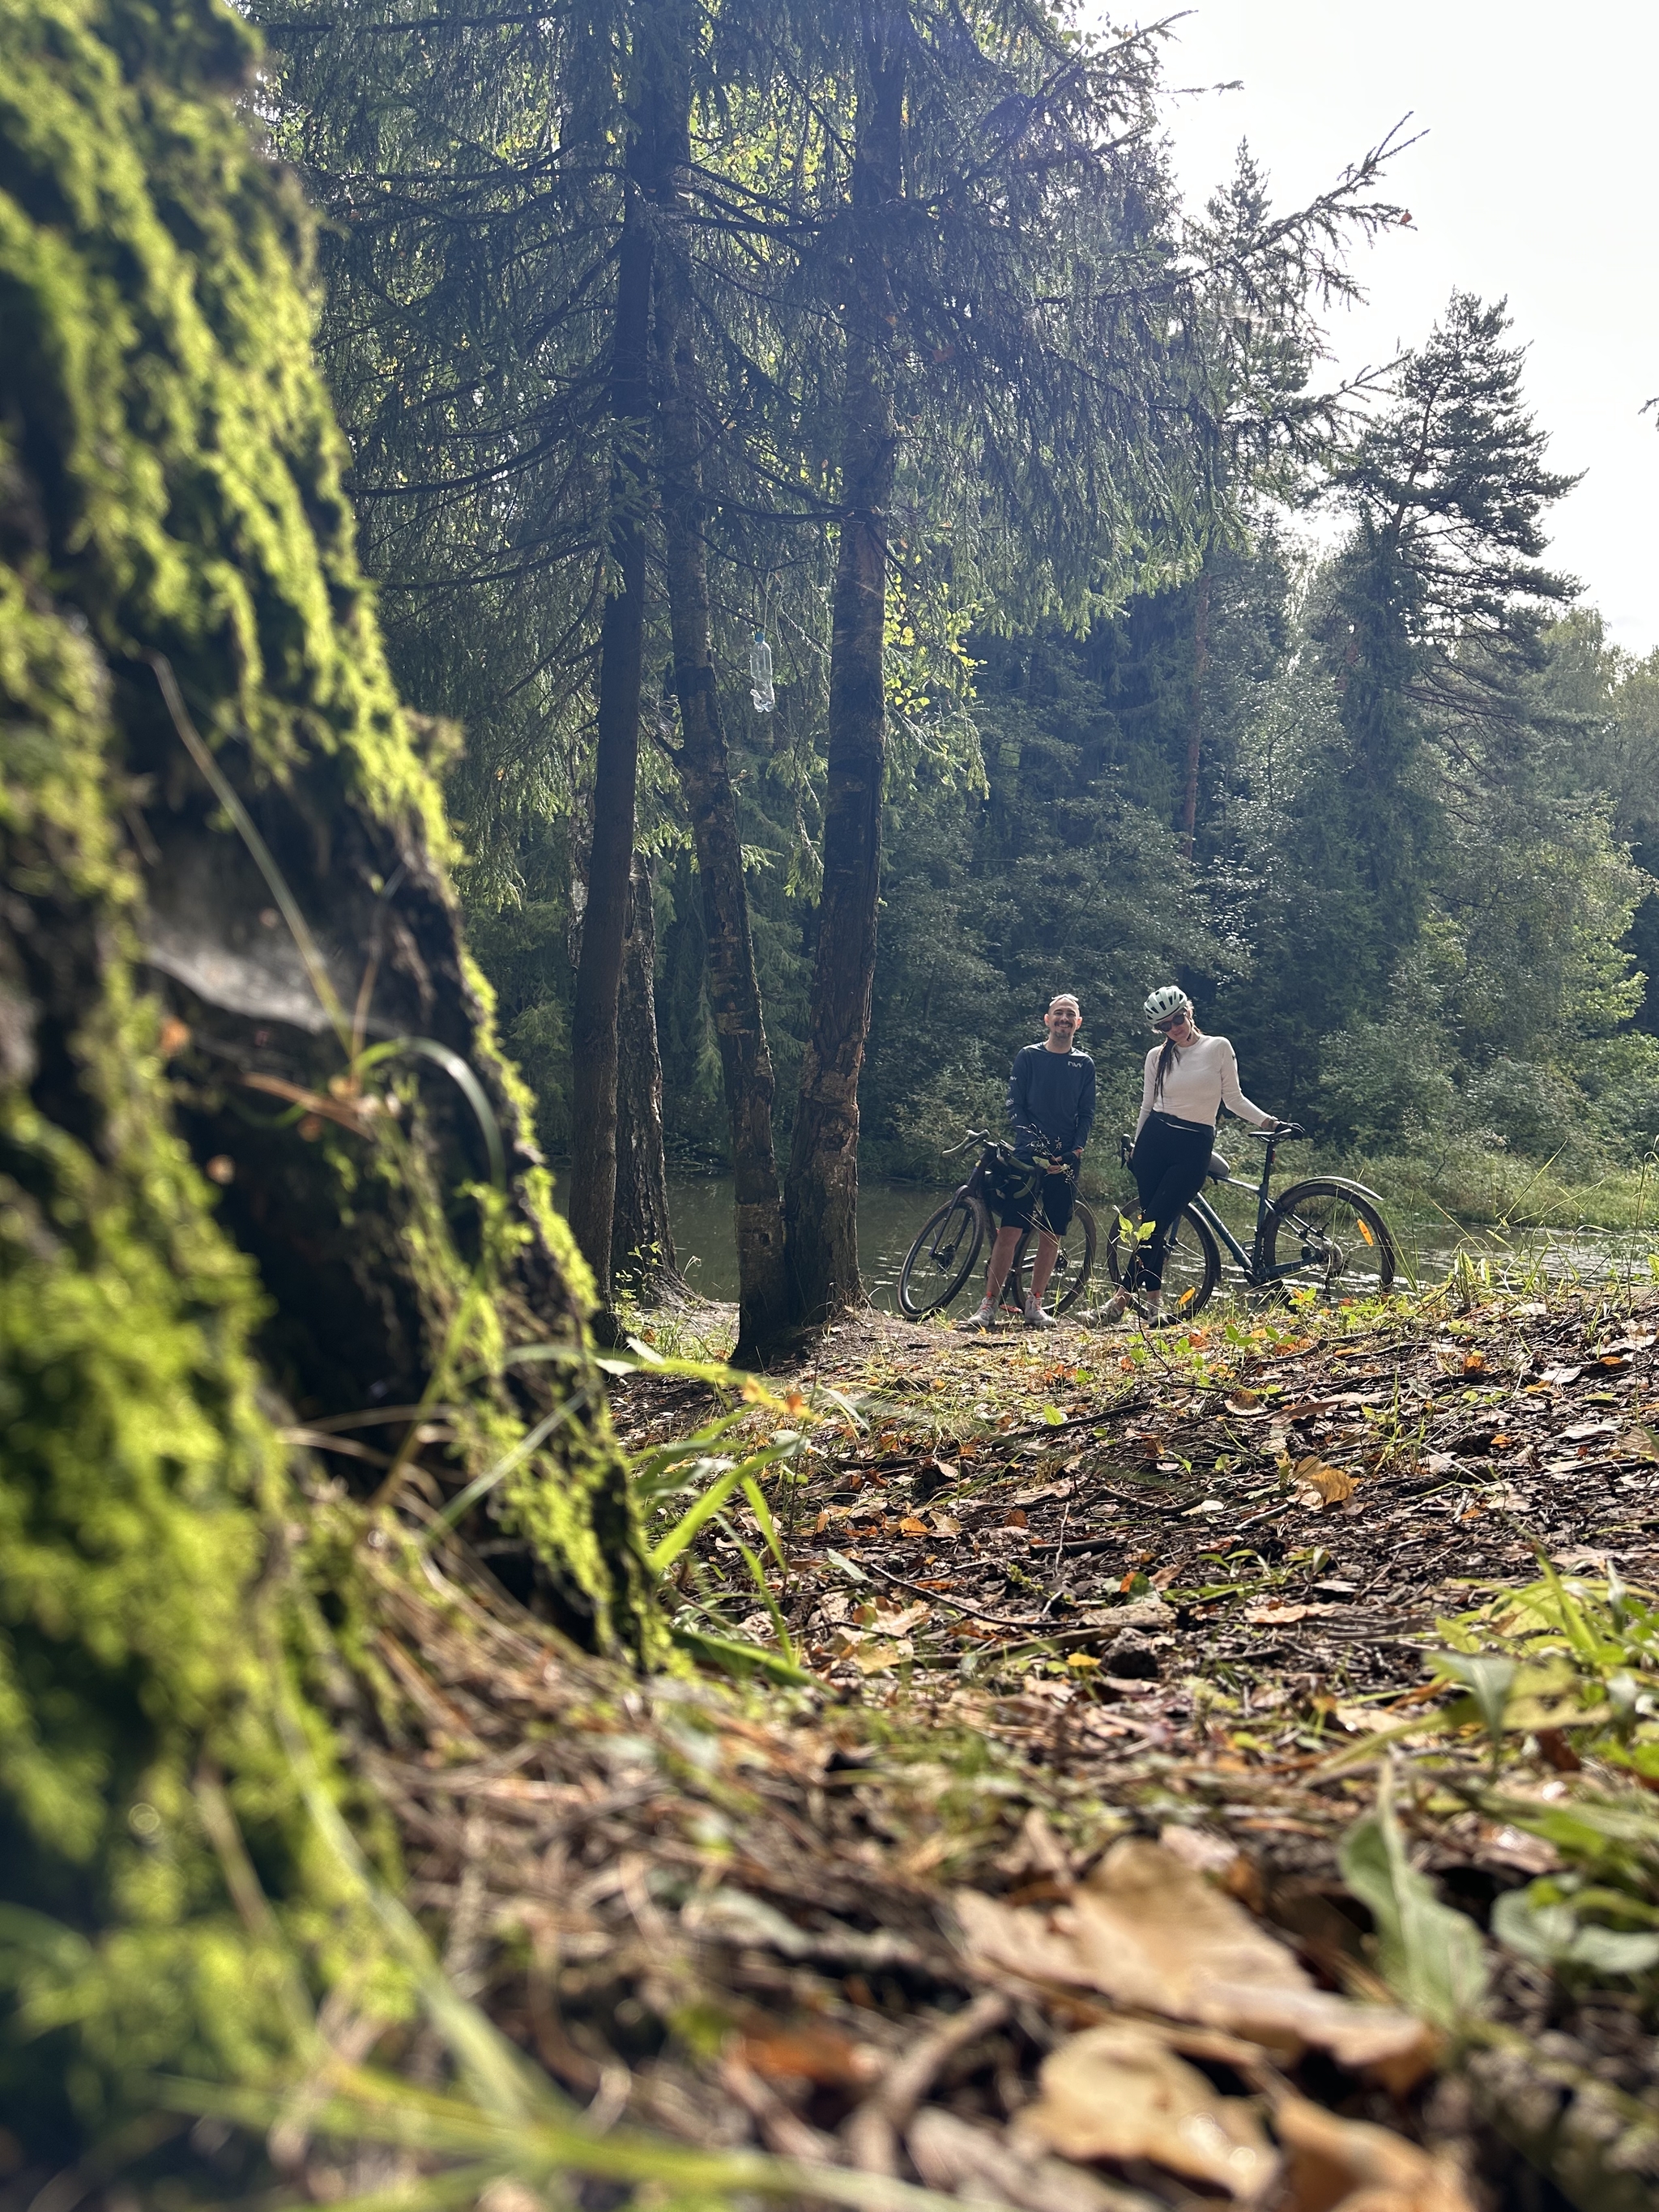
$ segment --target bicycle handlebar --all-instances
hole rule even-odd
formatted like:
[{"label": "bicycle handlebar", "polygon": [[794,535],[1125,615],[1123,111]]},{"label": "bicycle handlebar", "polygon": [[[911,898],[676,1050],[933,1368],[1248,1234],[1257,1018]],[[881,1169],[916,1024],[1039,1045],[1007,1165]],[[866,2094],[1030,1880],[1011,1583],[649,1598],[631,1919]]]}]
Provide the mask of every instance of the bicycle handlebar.
[{"label": "bicycle handlebar", "polygon": [[969,1145],[992,1141],[991,1133],[974,1130],[970,1130],[957,1146],[944,1150],[940,1157],[949,1158],[968,1148]]}]

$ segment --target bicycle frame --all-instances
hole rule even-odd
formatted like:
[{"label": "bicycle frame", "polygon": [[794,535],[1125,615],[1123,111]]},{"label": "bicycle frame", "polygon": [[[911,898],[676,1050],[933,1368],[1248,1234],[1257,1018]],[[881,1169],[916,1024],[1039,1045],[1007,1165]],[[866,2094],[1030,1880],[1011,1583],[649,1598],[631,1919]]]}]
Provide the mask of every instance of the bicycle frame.
[{"label": "bicycle frame", "polygon": [[1251,1247],[1248,1252],[1207,1199],[1202,1188],[1190,1202],[1193,1211],[1197,1212],[1231,1255],[1252,1286],[1259,1286],[1285,1273],[1299,1270],[1281,1268],[1270,1274],[1261,1271],[1262,1234],[1272,1204],[1269,1189],[1276,1150],[1273,1141],[1267,1141],[1261,1177],[1258,1186],[1231,1174],[1224,1179],[1226,1186],[1250,1192],[1257,1200],[1255,1232]]},{"label": "bicycle frame", "polygon": [[1263,1263],[1263,1236],[1274,1202],[1269,1192],[1277,1148],[1277,1139],[1266,1139],[1263,1167],[1259,1184],[1255,1185],[1232,1174],[1224,1179],[1225,1186],[1252,1193],[1257,1200],[1255,1233],[1248,1252],[1200,1189],[1189,1204],[1231,1255],[1251,1288],[1262,1288],[1310,1270],[1314,1263],[1303,1260],[1268,1269]]}]

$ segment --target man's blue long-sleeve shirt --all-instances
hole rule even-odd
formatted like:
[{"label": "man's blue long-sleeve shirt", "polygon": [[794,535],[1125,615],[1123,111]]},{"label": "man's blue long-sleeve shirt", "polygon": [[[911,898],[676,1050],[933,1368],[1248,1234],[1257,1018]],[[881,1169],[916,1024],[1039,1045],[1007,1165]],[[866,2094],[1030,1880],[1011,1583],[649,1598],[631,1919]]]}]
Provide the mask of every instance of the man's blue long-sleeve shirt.
[{"label": "man's blue long-sleeve shirt", "polygon": [[1066,1154],[1079,1153],[1086,1145],[1096,1110],[1096,1073],[1091,1057],[1075,1049],[1064,1054],[1051,1052],[1044,1043],[1023,1047],[1013,1061],[1006,1107],[1020,1151]]}]

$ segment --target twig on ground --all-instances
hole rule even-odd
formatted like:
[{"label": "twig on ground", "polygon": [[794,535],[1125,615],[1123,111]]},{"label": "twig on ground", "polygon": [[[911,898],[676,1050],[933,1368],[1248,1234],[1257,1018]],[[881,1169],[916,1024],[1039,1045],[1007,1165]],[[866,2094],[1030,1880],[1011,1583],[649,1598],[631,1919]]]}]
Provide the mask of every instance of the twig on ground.
[{"label": "twig on ground", "polygon": [[918,2043],[854,2111],[844,2131],[848,2161],[864,2171],[898,2177],[898,2136],[944,2065],[960,2051],[1003,2022],[1009,2012],[1009,2000],[999,1992],[982,1993]]}]

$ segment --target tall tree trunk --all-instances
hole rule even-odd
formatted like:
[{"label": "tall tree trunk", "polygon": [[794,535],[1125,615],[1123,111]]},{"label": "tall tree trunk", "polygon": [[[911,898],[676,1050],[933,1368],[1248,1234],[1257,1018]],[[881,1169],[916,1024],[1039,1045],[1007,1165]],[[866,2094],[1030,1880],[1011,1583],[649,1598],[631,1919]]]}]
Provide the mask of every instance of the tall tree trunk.
[{"label": "tall tree trunk", "polygon": [[569,1215],[572,1229],[592,1269],[600,1304],[610,1304],[612,1227],[617,1179],[617,1013],[634,840],[646,580],[643,441],[647,434],[653,233],[638,180],[655,100],[643,85],[635,107],[624,222],[619,251],[611,386],[613,459],[611,550],[618,577],[602,616],[592,841],[573,1015],[573,1157]]},{"label": "tall tree trunk", "polygon": [[787,1314],[783,1209],[772,1128],[775,1078],[764,1027],[733,786],[716,684],[706,559],[698,376],[692,319],[686,181],[690,164],[689,86],[682,57],[667,72],[659,188],[665,215],[660,246],[656,352],[665,548],[677,692],[683,728],[676,761],[694,833],[708,947],[707,985],[721,1060],[735,1176],[740,1316],[734,1360],[746,1364],[784,1324]]},{"label": "tall tree trunk", "polygon": [[616,1195],[611,1255],[613,1282],[628,1281],[641,1297],[649,1299],[681,1286],[667,1198],[662,1104],[662,1071],[657,1032],[654,988],[656,947],[652,872],[647,858],[636,853],[632,867],[619,1004]]},{"label": "tall tree trunk", "polygon": [[804,1057],[785,1200],[793,1320],[814,1326],[860,1297],[856,1225],[858,1089],[870,1018],[876,951],[882,792],[885,762],[884,656],[889,514],[898,447],[893,403],[894,331],[884,216],[901,195],[905,55],[885,44],[886,32],[867,16],[853,181],[854,250],[849,266],[841,466],[842,516],[833,603],[823,883],[807,1049]]},{"label": "tall tree trunk", "polygon": [[1189,696],[1188,740],[1182,822],[1183,858],[1191,859],[1194,844],[1202,730],[1203,687],[1209,663],[1209,634],[1212,574],[1206,563],[1199,578],[1195,606],[1194,663]]}]

